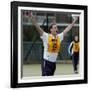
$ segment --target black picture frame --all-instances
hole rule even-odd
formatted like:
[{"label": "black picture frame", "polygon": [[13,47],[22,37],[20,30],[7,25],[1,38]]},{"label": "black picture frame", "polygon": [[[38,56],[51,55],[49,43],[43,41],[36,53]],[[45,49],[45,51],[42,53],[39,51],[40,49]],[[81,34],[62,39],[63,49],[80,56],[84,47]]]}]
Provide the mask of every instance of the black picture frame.
[{"label": "black picture frame", "polygon": [[[87,38],[88,40],[87,35],[88,32],[87,27],[88,26],[87,19],[87,15],[88,9],[87,9],[88,7],[87,6],[79,5],[75,5],[59,4],[54,4],[44,3],[26,2],[22,2],[15,1],[11,2],[11,86],[12,88],[25,87],[30,87],[45,86],[61,85],[77,84],[81,84],[89,82],[88,81],[88,77],[87,73],[88,75],[87,68],[87,61],[88,63],[87,58]],[[22,83],[18,83],[18,7],[21,7],[19,6],[26,7],[38,7],[43,8],[41,7],[46,8],[53,8],[58,9],[56,8],[61,9],[59,8],[64,9],[71,9],[71,10],[73,9],[80,10],[84,11],[84,41],[83,39],[84,43],[83,43],[84,45],[84,57],[83,55],[84,63],[84,77],[83,79],[71,80],[57,81],[53,81],[39,82],[35,82],[31,83],[31,82]]]}]

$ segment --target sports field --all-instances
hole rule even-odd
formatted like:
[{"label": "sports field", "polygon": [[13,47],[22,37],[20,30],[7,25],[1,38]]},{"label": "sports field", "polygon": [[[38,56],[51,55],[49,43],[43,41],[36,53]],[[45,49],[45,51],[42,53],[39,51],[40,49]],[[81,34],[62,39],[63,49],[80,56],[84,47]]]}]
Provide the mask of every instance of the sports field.
[{"label": "sports field", "polygon": [[[27,64],[23,65],[23,77],[36,76],[41,76],[41,64]],[[74,74],[73,69],[73,68],[72,64],[57,64],[56,67],[55,75],[68,75],[71,74],[69,75]]]}]

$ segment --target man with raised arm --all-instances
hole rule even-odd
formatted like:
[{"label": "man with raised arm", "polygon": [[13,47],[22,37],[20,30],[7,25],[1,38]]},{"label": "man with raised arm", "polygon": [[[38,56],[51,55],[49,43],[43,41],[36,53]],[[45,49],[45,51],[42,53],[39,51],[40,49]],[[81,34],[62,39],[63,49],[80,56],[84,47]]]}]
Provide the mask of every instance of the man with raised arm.
[{"label": "man with raised arm", "polygon": [[41,40],[42,38],[44,49],[43,61],[42,66],[42,76],[53,76],[55,72],[56,68],[56,61],[58,54],[58,53],[60,49],[61,42],[64,38],[64,37],[67,33],[68,32],[69,32],[77,20],[79,18],[75,17],[73,21],[73,22],[66,27],[63,31],[63,32],[58,34],[57,32],[58,30],[56,23],[52,23],[49,28],[50,32],[51,33],[46,33],[38,24],[36,21],[35,17],[32,12],[29,12],[29,16],[32,22],[32,23],[36,28],[36,29],[40,35]]}]

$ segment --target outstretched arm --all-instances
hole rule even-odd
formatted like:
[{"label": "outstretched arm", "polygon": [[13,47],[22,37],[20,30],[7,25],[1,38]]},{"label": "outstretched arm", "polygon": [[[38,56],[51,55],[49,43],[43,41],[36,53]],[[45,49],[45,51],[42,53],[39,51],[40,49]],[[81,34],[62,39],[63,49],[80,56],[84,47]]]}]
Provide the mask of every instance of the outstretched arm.
[{"label": "outstretched arm", "polygon": [[64,36],[65,36],[67,32],[71,30],[71,29],[75,23],[77,21],[78,17],[75,17],[74,21],[66,27],[64,31],[63,32]]},{"label": "outstretched arm", "polygon": [[35,16],[31,13],[33,12],[29,12],[29,16],[31,20],[33,25],[35,26],[37,31],[38,31],[40,35],[41,37],[44,31],[38,24],[36,21]]}]

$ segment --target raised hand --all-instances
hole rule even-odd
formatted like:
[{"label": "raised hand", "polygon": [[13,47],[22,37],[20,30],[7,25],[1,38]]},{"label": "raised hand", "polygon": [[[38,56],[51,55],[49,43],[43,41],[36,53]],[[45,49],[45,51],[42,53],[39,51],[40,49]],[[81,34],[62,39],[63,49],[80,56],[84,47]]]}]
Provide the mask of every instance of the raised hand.
[{"label": "raised hand", "polygon": [[78,20],[79,16],[80,15],[72,15],[73,20],[76,21]]},{"label": "raised hand", "polygon": [[29,18],[30,17],[34,16],[33,15],[32,11],[28,11]]},{"label": "raised hand", "polygon": [[24,16],[28,17],[32,17],[33,15],[32,11],[25,11],[23,12]]}]

